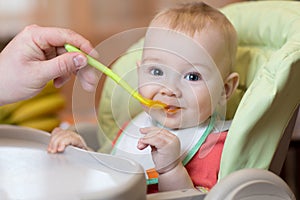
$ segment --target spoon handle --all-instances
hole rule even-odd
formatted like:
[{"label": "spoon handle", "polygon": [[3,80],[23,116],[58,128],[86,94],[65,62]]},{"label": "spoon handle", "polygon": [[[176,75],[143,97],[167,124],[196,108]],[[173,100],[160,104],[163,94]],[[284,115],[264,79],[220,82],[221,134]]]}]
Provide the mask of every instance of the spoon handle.
[{"label": "spoon handle", "polygon": [[116,74],[110,69],[98,61],[94,58],[88,55],[77,48],[69,44],[65,44],[65,49],[69,52],[79,52],[85,54],[88,60],[88,64],[92,66],[100,71],[112,79],[118,84],[125,89],[128,93],[139,101],[143,104],[147,106],[149,106],[149,100],[148,100],[143,97],[118,75]]}]

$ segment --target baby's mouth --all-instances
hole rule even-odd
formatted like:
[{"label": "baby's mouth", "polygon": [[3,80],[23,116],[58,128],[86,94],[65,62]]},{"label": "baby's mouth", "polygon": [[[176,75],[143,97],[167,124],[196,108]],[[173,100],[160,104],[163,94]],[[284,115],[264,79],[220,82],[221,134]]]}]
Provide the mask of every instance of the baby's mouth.
[{"label": "baby's mouth", "polygon": [[181,107],[171,105],[167,105],[164,109],[165,109],[165,112],[170,113],[175,113],[181,109]]}]

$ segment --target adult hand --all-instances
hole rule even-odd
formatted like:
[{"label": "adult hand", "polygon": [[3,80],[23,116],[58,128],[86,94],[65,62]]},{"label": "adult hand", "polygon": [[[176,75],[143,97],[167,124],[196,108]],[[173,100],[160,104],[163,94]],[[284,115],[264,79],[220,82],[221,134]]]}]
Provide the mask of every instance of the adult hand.
[{"label": "adult hand", "polygon": [[87,58],[82,54],[73,52],[68,54],[64,48],[66,42],[78,47],[85,52],[93,55],[93,48],[89,41],[84,38],[80,35],[70,30],[66,29],[51,27],[42,27],[35,25],[30,25],[25,28],[4,48],[0,55],[0,89],[1,93],[0,98],[0,105],[1,105],[29,98],[35,95],[41,91],[48,81],[53,80],[56,87],[62,86],[70,77],[73,73],[77,73],[84,89],[91,91],[95,89],[98,81],[97,72],[90,67],[82,68],[87,65]]}]

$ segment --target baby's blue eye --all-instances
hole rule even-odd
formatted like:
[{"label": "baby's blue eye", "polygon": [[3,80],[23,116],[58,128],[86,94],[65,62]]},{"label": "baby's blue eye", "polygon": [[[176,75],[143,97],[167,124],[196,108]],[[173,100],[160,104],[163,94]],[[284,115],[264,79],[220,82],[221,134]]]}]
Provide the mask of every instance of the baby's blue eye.
[{"label": "baby's blue eye", "polygon": [[201,75],[199,73],[193,72],[194,73],[190,73],[184,76],[184,79],[191,81],[196,81],[201,80]]},{"label": "baby's blue eye", "polygon": [[156,69],[153,69],[150,71],[152,75],[157,76],[162,76],[163,75],[163,71],[159,69],[155,68]]}]

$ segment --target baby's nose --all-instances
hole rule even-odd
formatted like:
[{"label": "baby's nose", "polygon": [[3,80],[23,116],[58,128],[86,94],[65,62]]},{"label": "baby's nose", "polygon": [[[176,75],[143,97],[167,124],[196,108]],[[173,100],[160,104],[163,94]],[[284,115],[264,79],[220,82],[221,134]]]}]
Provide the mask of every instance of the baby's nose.
[{"label": "baby's nose", "polygon": [[160,91],[162,95],[166,95],[172,97],[181,97],[181,91],[176,87],[170,88],[172,87],[162,87],[161,91]]}]

